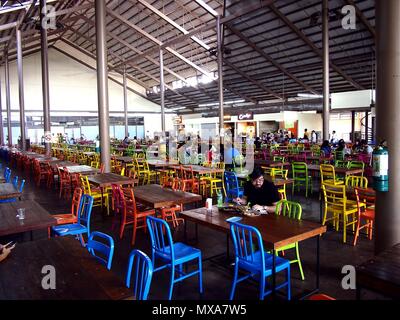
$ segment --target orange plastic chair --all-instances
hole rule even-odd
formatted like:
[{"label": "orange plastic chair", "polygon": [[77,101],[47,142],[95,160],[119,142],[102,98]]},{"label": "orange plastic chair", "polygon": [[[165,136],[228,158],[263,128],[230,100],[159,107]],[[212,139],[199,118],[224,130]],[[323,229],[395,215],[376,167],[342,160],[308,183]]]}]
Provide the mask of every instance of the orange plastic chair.
[{"label": "orange plastic chair", "polygon": [[120,234],[120,238],[122,239],[124,231],[126,225],[133,224],[133,233],[131,242],[133,246],[135,243],[137,229],[143,228],[147,231],[146,218],[148,216],[155,216],[155,209],[141,208],[139,209],[136,202],[133,191],[133,188],[119,188],[120,195],[121,213]]},{"label": "orange plastic chair", "polygon": [[[360,233],[361,229],[367,228],[367,233],[369,240],[372,240],[372,235],[375,218],[375,200],[376,198],[374,193],[369,189],[355,188],[355,192],[357,201],[358,212],[358,216],[355,234],[353,245],[355,246]],[[361,224],[362,219],[366,221],[366,224]]]},{"label": "orange plastic chair", "polygon": [[[67,224],[76,223],[77,221],[78,212],[81,199],[83,192],[81,188],[75,188],[73,196],[72,198],[71,213],[51,215],[56,219],[56,225]],[[50,239],[50,226],[48,229],[48,236]]]}]

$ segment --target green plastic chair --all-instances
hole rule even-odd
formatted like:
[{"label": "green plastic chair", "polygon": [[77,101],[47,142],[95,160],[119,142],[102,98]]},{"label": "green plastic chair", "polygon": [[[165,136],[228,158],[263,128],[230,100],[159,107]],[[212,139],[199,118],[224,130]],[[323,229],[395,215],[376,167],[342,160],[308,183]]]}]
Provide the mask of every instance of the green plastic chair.
[{"label": "green plastic chair", "polygon": [[362,176],[364,175],[365,163],[361,161],[349,161],[348,164],[348,168],[351,169],[362,169],[363,171],[361,175]]},{"label": "green plastic chair", "polygon": [[348,168],[349,162],[344,160],[335,160],[335,167],[340,168]]},{"label": "green plastic chair", "polygon": [[[296,202],[285,200],[280,200],[276,206],[275,214],[285,216],[291,219],[301,220],[302,210],[301,204]],[[278,252],[286,251],[291,249],[295,249],[296,255],[296,259],[290,260],[290,264],[297,263],[300,271],[301,279],[303,280],[305,279],[302,267],[301,258],[300,258],[298,242],[296,242],[285,246],[276,250],[276,254],[280,253]]]},{"label": "green plastic chair", "polygon": [[296,185],[298,189],[298,191],[300,190],[300,186],[305,186],[306,192],[306,197],[308,197],[308,190],[310,190],[310,194],[312,194],[313,189],[312,188],[312,179],[311,175],[308,175],[308,168],[306,163],[304,162],[293,162],[292,165],[292,172],[294,181],[292,185],[292,193],[293,195]]}]

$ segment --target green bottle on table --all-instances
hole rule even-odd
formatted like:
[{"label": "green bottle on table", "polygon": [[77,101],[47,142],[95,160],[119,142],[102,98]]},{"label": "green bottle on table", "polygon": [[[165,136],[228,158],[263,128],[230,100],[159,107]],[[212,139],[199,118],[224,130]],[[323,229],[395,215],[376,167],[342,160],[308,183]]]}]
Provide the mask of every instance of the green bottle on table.
[{"label": "green bottle on table", "polygon": [[221,191],[219,189],[217,192],[217,207],[220,208],[222,207],[224,202],[223,200],[223,196]]}]

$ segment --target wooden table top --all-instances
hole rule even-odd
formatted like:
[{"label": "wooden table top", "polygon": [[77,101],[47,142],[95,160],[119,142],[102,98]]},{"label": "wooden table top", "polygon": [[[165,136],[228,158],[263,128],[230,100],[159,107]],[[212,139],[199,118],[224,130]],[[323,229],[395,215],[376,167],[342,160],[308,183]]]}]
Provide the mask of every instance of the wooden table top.
[{"label": "wooden table top", "polygon": [[357,276],[356,280],[358,286],[379,292],[385,295],[396,299],[400,299],[400,243],[399,243],[381,253],[357,267]]},{"label": "wooden table top", "polygon": [[137,201],[153,207],[155,208],[159,208],[171,206],[178,204],[184,204],[196,202],[202,200],[202,196],[197,194],[186,192],[181,191],[177,191],[154,184],[148,184],[150,185],[145,185],[134,187],[134,196]]},{"label": "wooden table top", "polygon": [[[335,169],[335,174],[343,174],[347,176],[348,175],[354,175],[359,174],[363,172],[363,169],[351,169],[338,167],[334,167]],[[309,171],[320,171],[320,165],[316,165],[308,164],[307,167]]]},{"label": "wooden table top", "polygon": [[116,184],[120,185],[131,184],[133,185],[135,182],[135,180],[131,178],[112,173],[102,173],[100,174],[92,175],[88,177],[88,181],[93,184],[100,187],[104,187],[111,186],[111,184]]},{"label": "wooden table top", "polygon": [[[123,281],[101,264],[75,239],[67,236],[22,243],[18,243],[11,253],[0,265],[0,300],[62,300],[116,300],[125,299],[133,296],[133,289],[126,288]],[[56,273],[56,290],[44,290],[41,284],[43,276],[42,269],[44,265],[51,265],[55,267]]]},{"label": "wooden table top", "polygon": [[[0,203],[0,236],[25,232],[40,229],[45,229],[56,224],[56,220],[42,207],[36,202],[32,200],[25,200],[9,203]],[[18,208],[25,208],[25,220],[20,220],[16,217]]]},{"label": "wooden table top", "polygon": [[22,194],[18,191],[17,187],[16,189],[12,183],[1,183],[0,186],[0,199],[6,199],[19,197]]},{"label": "wooden table top", "polygon": [[[171,165],[176,165],[180,163],[177,161],[172,160],[168,161],[164,160],[147,160],[147,162],[149,166],[158,167],[167,167]],[[138,159],[138,162],[143,162],[147,159]]]},{"label": "wooden table top", "polygon": [[[225,169],[215,168],[206,167],[198,165],[182,165],[183,168],[187,169],[191,166],[193,170],[193,173],[203,175],[201,174],[220,173],[224,173]],[[172,165],[168,167],[177,170],[179,170],[181,166],[177,165]]]},{"label": "wooden table top", "polygon": [[71,166],[66,166],[67,169],[69,173],[77,173],[85,175],[89,175],[96,174],[99,172],[99,169],[94,168],[87,165],[75,165]]},{"label": "wooden table top", "polygon": [[120,161],[126,163],[131,163],[133,161],[133,157],[129,156],[114,156],[111,158],[113,158],[118,161]]},{"label": "wooden table top", "polygon": [[[305,240],[326,232],[326,226],[322,226],[321,224],[303,220],[296,220],[285,217],[272,214],[251,217],[245,216],[241,216],[242,218],[241,223],[256,227],[260,232],[264,241],[265,249],[278,249],[289,244]],[[214,206],[211,214],[207,213],[207,208],[200,208],[181,212],[180,215],[183,218],[226,233],[230,232],[229,223],[224,220],[233,216],[231,213],[220,212],[216,206]]]},{"label": "wooden table top", "polygon": [[65,167],[78,166],[79,164],[70,161],[60,160],[55,160],[53,161],[49,161],[50,166],[54,169],[56,170],[58,165],[60,167]]},{"label": "wooden table top", "polygon": [[59,160],[58,158],[54,157],[41,157],[37,158],[37,161],[42,162],[47,162]]},{"label": "wooden table top", "polygon": [[257,166],[277,167],[281,167],[282,166],[287,167],[285,166],[290,166],[290,163],[288,162],[283,162],[285,163],[279,162],[275,162],[271,160],[258,159],[254,159],[254,165]]}]

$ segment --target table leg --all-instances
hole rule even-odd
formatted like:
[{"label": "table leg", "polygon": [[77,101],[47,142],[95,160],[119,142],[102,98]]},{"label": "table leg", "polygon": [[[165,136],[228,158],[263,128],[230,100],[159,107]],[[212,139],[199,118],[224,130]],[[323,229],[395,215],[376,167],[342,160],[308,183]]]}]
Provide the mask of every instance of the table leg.
[{"label": "table leg", "polygon": [[316,271],[316,290],[319,291],[320,277],[320,236],[318,235],[316,236],[317,240],[317,249],[316,247],[317,252]]},{"label": "table leg", "polygon": [[[275,255],[276,253],[274,248],[272,251],[272,286],[272,298],[275,299],[276,297],[276,289],[275,291],[276,285],[276,257]],[[260,281],[264,281],[264,279],[260,279]]]}]

